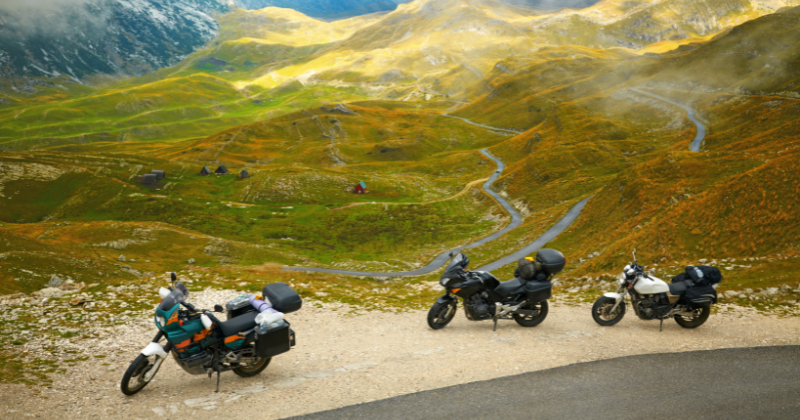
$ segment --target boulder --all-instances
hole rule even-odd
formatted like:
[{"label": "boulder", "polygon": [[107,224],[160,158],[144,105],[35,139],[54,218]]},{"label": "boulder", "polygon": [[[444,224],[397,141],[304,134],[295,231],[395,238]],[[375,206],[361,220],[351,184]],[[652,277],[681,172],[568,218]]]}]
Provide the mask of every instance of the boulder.
[{"label": "boulder", "polygon": [[126,257],[125,259],[124,255],[120,255],[118,259],[120,260],[118,261],[125,262],[126,262]]},{"label": "boulder", "polygon": [[64,281],[60,279],[57,275],[53,274],[47,285],[50,288],[56,288],[64,284]]},{"label": "boulder", "polygon": [[48,287],[43,289],[33,293],[32,292],[32,296],[39,298],[57,298],[62,296],[65,292],[60,289]]},{"label": "boulder", "polygon": [[194,264],[195,262],[196,261],[192,258],[191,257],[188,261],[188,264]]},{"label": "boulder", "polygon": [[75,306],[83,305],[90,302],[94,301],[86,297],[80,296],[76,296],[69,301],[70,305]]}]

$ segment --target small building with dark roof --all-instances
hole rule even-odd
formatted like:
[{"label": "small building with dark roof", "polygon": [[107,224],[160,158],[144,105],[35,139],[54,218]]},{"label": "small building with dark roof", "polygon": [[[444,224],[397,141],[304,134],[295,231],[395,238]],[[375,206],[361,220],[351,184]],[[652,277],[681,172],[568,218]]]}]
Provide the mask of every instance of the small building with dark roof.
[{"label": "small building with dark roof", "polygon": [[220,165],[215,171],[214,173],[218,175],[224,174],[228,174],[228,171],[225,165]]},{"label": "small building with dark roof", "polygon": [[145,174],[142,179],[142,184],[145,185],[155,185],[157,182],[157,178],[156,174]]},{"label": "small building with dark roof", "polygon": [[242,170],[240,174],[240,178],[242,179],[249,178],[250,176],[247,170]]},{"label": "small building with dark roof", "polygon": [[164,170],[153,170],[152,169],[151,174],[155,174],[157,178],[157,180],[161,180],[166,178],[166,174]]},{"label": "small building with dark roof", "polygon": [[211,174],[210,168],[207,166],[205,166],[201,169],[200,174],[201,175],[205,176]]}]

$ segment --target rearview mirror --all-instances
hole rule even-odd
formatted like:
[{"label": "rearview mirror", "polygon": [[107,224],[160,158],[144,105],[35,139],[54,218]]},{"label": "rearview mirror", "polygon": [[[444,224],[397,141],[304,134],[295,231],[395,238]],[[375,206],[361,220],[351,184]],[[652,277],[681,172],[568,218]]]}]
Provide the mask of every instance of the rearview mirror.
[{"label": "rearview mirror", "polygon": [[451,250],[448,254],[450,258],[453,258],[454,256],[454,252],[452,251]]},{"label": "rearview mirror", "polygon": [[221,305],[217,304],[215,304],[214,307],[214,312],[219,312],[219,313],[223,312],[223,307]]},{"label": "rearview mirror", "polygon": [[171,274],[171,281],[174,283],[177,279],[177,277],[175,273],[173,271]]}]

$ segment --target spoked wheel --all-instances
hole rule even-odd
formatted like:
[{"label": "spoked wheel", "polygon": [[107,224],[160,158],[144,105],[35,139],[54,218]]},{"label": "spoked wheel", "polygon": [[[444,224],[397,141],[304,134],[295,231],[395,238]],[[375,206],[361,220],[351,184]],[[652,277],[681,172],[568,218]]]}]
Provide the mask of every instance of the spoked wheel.
[{"label": "spoked wheel", "polygon": [[692,311],[693,315],[692,317],[686,316],[675,315],[674,318],[679,325],[684,328],[696,328],[702,325],[708,318],[710,314],[710,306],[706,306],[704,307],[698,308]]},{"label": "spoked wheel", "polygon": [[603,296],[594,303],[592,310],[593,319],[601,326],[612,326],[618,323],[624,316],[626,309],[626,303],[623,301],[611,312],[617,300]]},{"label": "spoked wheel", "polygon": [[157,359],[156,355],[147,356],[140,354],[131,364],[126,371],[120,384],[122,392],[126,395],[134,395],[146,386],[154,376],[156,372],[154,372],[150,375],[150,380],[146,380],[145,376],[152,370]]},{"label": "spoked wheel", "polygon": [[534,311],[534,314],[530,315],[514,314],[513,317],[518,324],[524,327],[535,327],[544,321],[548,314],[549,310],[550,309],[547,300],[535,303],[526,302],[521,308],[521,309]]},{"label": "spoked wheel", "polygon": [[258,358],[256,362],[238,367],[232,370],[234,373],[241,377],[250,377],[255,376],[261,373],[268,366],[271,361],[271,357],[266,358]]},{"label": "spoked wheel", "polygon": [[455,316],[457,306],[455,301],[450,301],[445,303],[435,303],[429,311],[427,319],[428,325],[433,329],[440,329],[445,327]]}]

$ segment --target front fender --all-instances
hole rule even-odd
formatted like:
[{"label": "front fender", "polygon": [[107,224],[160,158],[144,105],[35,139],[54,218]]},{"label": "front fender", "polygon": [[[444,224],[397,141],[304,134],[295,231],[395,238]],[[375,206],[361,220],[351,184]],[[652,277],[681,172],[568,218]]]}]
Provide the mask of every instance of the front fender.
[{"label": "front fender", "polygon": [[613,299],[617,302],[618,302],[622,299],[623,295],[618,293],[610,292],[606,293],[605,292],[604,297],[605,297]]},{"label": "front fender", "polygon": [[156,355],[163,359],[167,357],[167,353],[164,349],[159,343],[155,342],[151,342],[142,350],[141,354],[147,356]]},{"label": "front fender", "polygon": [[453,302],[457,304],[457,298],[451,295],[447,294],[442,296],[437,299],[436,303],[444,304],[448,303]]}]

